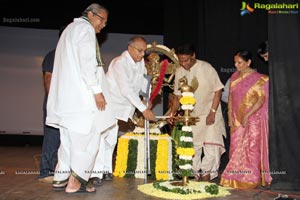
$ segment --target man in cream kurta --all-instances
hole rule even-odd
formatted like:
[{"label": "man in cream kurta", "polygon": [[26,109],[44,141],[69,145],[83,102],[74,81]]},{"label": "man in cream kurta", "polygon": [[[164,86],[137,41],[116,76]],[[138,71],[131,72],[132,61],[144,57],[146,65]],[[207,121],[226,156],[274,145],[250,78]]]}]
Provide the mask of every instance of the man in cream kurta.
[{"label": "man in cream kurta", "polygon": [[[199,170],[202,175],[202,178],[207,181],[217,177],[219,168],[221,155],[225,152],[224,144],[222,135],[226,136],[225,128],[220,105],[219,104],[221,95],[221,91],[224,86],[221,82],[215,69],[208,63],[204,61],[198,60],[195,57],[195,52],[192,46],[188,44],[186,44],[177,48],[176,51],[181,67],[176,71],[174,85],[175,83],[174,91],[175,97],[172,105],[171,116],[173,116],[179,106],[178,100],[181,96],[181,92],[178,87],[178,80],[184,76],[187,78],[189,86],[194,78],[196,78],[199,84],[194,94],[196,101],[194,108],[191,115],[200,118],[200,121],[196,123],[196,125],[192,126],[194,149],[195,147],[195,154],[193,160],[193,168],[196,178],[199,178]],[[204,155],[201,160],[202,148]]]},{"label": "man in cream kurta", "polygon": [[62,190],[67,185],[65,190],[67,193],[84,192],[94,192],[95,188],[84,187],[90,176],[91,172],[98,149],[101,132],[113,125],[114,119],[109,101],[109,94],[103,69],[101,65],[98,45],[95,33],[99,33],[106,24],[108,12],[105,8],[97,4],[91,4],[84,12],[82,18],[75,18],[73,22],[68,25],[61,36],[56,49],[54,67],[47,106],[47,117],[46,121],[47,125],[59,128],[61,135],[61,144],[58,151],[58,162],[55,171],[53,185],[55,189],[61,188]]},{"label": "man in cream kurta", "polygon": [[97,157],[93,171],[94,173],[91,175],[93,184],[98,185],[100,184],[103,173],[112,173],[112,157],[115,146],[117,142],[118,128],[117,120],[127,121],[129,117],[132,118],[136,108],[140,111],[147,120],[154,120],[155,118],[153,113],[139,97],[139,92],[146,92],[146,90],[148,83],[147,79],[143,76],[147,74],[143,57],[144,57],[147,46],[145,39],[139,36],[135,36],[129,40],[127,51],[124,51],[120,56],[113,59],[109,67],[106,75],[110,90],[110,100],[113,105],[114,112],[116,120],[115,122],[115,126],[109,129],[106,133],[101,136],[100,148]]}]

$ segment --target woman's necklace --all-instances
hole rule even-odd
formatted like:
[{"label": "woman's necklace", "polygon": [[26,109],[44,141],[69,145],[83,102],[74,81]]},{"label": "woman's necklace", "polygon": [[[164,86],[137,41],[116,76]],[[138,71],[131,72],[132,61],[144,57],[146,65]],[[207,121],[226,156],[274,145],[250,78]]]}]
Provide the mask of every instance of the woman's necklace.
[{"label": "woman's necklace", "polygon": [[241,74],[245,74],[255,71],[253,69],[249,67],[250,68],[246,68],[240,71]]}]

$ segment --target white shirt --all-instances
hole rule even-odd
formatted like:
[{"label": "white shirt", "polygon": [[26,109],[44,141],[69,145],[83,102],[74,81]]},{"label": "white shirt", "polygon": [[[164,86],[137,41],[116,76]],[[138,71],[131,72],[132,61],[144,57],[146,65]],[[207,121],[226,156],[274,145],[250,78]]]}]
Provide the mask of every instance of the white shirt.
[{"label": "white shirt", "polygon": [[[105,78],[103,70],[101,67],[97,67],[96,52],[96,39],[95,30],[89,22],[81,18],[75,18],[73,22],[66,28],[61,36],[56,49],[54,64],[47,106],[47,113],[46,124],[51,126],[58,127],[62,126],[77,132],[88,134],[94,122],[96,114],[102,111],[99,111],[96,105],[94,94],[102,92],[106,98],[107,102],[109,98],[105,83]],[[109,108],[105,112],[109,113]],[[108,123],[110,117],[107,116]],[[99,125],[99,130],[103,128]]]},{"label": "white shirt", "polygon": [[230,79],[230,77],[226,82],[225,87],[224,85],[224,89],[222,93],[221,100],[226,103],[228,103],[229,93]]},{"label": "white shirt", "polygon": [[142,102],[139,96],[139,91],[146,92],[148,80],[143,76],[147,74],[144,61],[136,62],[132,59],[128,51],[124,51],[120,56],[113,59],[109,66],[108,71],[106,75],[110,88],[111,101],[112,101],[115,112],[116,118],[121,120],[126,121],[133,116],[136,107],[140,112],[146,111],[146,106]]}]

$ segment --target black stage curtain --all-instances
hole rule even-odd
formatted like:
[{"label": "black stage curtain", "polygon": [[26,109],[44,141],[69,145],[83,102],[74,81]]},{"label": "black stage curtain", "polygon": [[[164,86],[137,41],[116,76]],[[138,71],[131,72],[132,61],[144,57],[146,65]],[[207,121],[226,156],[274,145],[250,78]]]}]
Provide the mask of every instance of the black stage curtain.
[{"label": "black stage curtain", "polygon": [[[268,14],[267,10],[255,10],[253,13],[241,16],[240,11],[242,4],[241,0],[224,1],[210,0],[191,0],[187,1],[179,0],[165,0],[164,44],[171,48],[175,47],[182,42],[190,42],[194,44],[196,48],[198,58],[210,62],[216,69],[223,83],[229,78],[234,70],[233,59],[234,52],[240,49],[247,49],[253,52],[253,67],[262,73],[268,74],[268,66],[256,56],[256,51],[259,44],[265,40],[269,40],[270,58],[269,64],[270,76],[270,162],[274,180],[272,186],[273,189],[295,190],[300,188],[300,170],[296,168],[300,165],[300,157],[297,151],[300,143],[299,113],[300,97],[300,81],[296,79],[300,76],[300,25],[299,14],[286,15],[280,14],[274,15]],[[268,3],[289,3],[290,0],[282,1],[274,0]],[[266,1],[254,1],[256,2],[267,3]],[[296,0],[291,2],[296,4]],[[254,3],[251,0],[250,5]],[[227,164],[223,162],[221,165]]]},{"label": "black stage curtain", "polygon": [[236,51],[240,49],[247,49],[253,52],[253,67],[264,74],[268,72],[267,66],[256,54],[257,47],[262,42],[267,39],[267,13],[259,11],[242,16],[239,13],[242,6],[242,0],[221,1],[217,0],[165,0],[164,44],[171,48],[175,47],[182,42],[190,42],[194,44],[198,58],[210,62],[216,69],[224,85],[235,69],[233,62],[233,56]]},{"label": "black stage curtain", "polygon": [[[269,40],[269,51],[270,57],[269,61],[270,81],[270,155],[271,171],[275,173],[272,176],[273,178],[272,189],[295,190],[299,190],[300,186],[300,155],[299,151],[300,147],[300,82],[299,78],[300,76],[300,13],[297,14],[270,14],[268,18]],[[282,1],[274,0],[269,3],[297,3],[300,1],[292,1],[288,0]]]}]

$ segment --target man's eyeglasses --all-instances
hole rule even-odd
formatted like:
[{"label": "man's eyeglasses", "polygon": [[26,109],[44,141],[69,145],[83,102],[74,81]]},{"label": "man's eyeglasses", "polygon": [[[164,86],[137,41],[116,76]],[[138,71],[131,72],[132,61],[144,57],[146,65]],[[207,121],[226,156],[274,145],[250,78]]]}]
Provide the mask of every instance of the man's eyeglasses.
[{"label": "man's eyeglasses", "polygon": [[140,53],[145,53],[147,51],[143,49],[138,49],[138,48],[132,45],[130,45],[131,47],[135,49]]},{"label": "man's eyeglasses", "polygon": [[[104,17],[103,17],[98,14],[94,12],[92,12],[93,14],[99,17],[101,21],[104,21],[105,20]],[[104,25],[105,25],[106,27],[107,23],[106,21]]]}]

